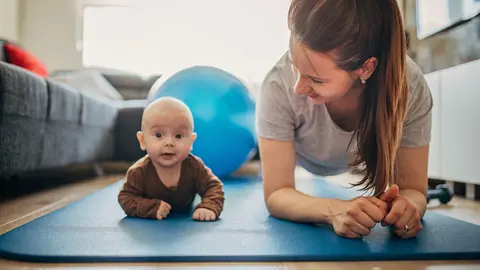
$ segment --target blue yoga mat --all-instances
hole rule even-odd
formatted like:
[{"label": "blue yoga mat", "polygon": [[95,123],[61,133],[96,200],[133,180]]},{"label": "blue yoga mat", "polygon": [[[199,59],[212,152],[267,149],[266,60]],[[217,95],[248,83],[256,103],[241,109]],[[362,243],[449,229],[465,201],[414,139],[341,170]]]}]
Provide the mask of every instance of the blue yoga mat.
[{"label": "blue yoga mat", "polygon": [[[121,187],[122,181],[113,184],[63,208],[35,220],[0,236],[0,256],[10,259],[43,262],[173,262],[226,261],[340,261],[389,260],[448,260],[480,258],[480,226],[461,221],[428,211],[424,220],[424,230],[414,239],[399,239],[387,228],[378,225],[369,236],[362,239],[350,239],[339,237],[329,226],[293,223],[271,217],[266,210],[263,199],[262,182],[255,178],[224,179],[226,199],[225,208],[220,220],[213,222],[200,222],[191,220],[191,213],[172,214],[165,220],[160,221],[126,217],[117,203],[117,193]],[[352,189],[346,189],[323,182],[321,178],[313,179],[297,179],[297,188],[311,195],[349,199],[359,194]]]}]

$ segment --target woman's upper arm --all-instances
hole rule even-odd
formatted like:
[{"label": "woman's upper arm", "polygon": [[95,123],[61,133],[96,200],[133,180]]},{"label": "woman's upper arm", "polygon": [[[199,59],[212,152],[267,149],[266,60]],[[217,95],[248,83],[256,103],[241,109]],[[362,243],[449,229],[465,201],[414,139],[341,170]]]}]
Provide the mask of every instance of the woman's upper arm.
[{"label": "woman's upper arm", "polygon": [[395,182],[397,183],[401,190],[403,189],[412,189],[417,190],[423,194],[427,196],[428,184],[428,165],[429,145],[419,147],[414,147],[400,148],[398,153],[397,162],[397,173]]},{"label": "woman's upper arm", "polygon": [[409,97],[408,109],[404,124],[402,137],[398,154],[397,165],[398,177],[397,182],[401,189],[415,189],[426,194],[428,181],[428,168],[429,146],[431,137],[433,98],[428,83],[418,67],[411,59],[408,60],[409,76],[409,81],[408,85],[410,98]]},{"label": "woman's upper arm", "polygon": [[409,77],[408,81],[409,95],[406,118],[405,118],[401,143],[400,147],[410,148],[423,147],[429,144],[431,139],[432,119],[433,98],[428,83],[418,67],[412,60],[409,60]]},{"label": "woman's upper arm", "polygon": [[293,188],[294,184],[295,152],[294,147],[295,118],[295,114],[289,99],[288,87],[283,84],[283,79],[280,71],[274,69],[267,74],[263,83],[257,104],[256,113],[256,120],[257,132],[259,139],[260,160],[261,160],[265,194],[266,198],[275,190],[279,188],[288,186]]},{"label": "woman's upper arm", "polygon": [[259,140],[260,157],[264,186],[264,192],[265,200],[276,190],[287,187],[294,188],[295,151],[293,141],[285,141],[273,140],[260,137]]}]

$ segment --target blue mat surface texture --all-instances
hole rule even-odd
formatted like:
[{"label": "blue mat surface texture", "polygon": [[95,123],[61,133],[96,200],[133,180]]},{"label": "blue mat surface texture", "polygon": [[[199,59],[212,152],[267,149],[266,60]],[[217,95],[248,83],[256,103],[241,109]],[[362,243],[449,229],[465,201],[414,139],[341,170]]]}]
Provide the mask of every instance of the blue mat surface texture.
[{"label": "blue mat surface texture", "polygon": [[[165,220],[161,221],[126,217],[116,201],[122,181],[113,184],[61,209],[26,224],[0,236],[0,253],[2,257],[19,260],[47,262],[163,262],[220,261],[308,261],[421,260],[480,259],[480,227],[428,211],[424,220],[424,230],[414,239],[403,240],[396,237],[388,229],[378,225],[369,236],[362,239],[339,238],[329,226],[293,223],[271,217],[266,210],[263,199],[262,182],[254,178],[223,179],[225,186],[225,208],[220,220],[213,222],[199,222],[191,219],[191,213],[172,214]],[[318,178],[316,179],[297,179],[297,188],[311,195],[349,199],[359,194],[354,191],[331,185]]]}]

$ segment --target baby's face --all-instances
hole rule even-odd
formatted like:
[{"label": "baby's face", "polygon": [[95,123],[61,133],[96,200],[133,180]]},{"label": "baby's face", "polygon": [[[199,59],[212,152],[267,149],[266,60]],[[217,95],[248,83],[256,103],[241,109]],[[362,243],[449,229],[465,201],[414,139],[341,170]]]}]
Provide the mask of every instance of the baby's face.
[{"label": "baby's face", "polygon": [[169,167],[179,164],[187,157],[192,148],[193,143],[196,137],[196,133],[193,133],[191,121],[187,112],[175,110],[159,111],[158,110],[147,116],[143,132],[144,144],[146,150],[153,162],[160,166]]}]

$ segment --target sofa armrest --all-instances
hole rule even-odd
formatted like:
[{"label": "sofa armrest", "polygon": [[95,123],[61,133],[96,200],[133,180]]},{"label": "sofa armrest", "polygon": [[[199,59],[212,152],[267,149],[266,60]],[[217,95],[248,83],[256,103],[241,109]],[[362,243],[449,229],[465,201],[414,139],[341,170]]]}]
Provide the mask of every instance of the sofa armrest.
[{"label": "sofa armrest", "polygon": [[148,100],[144,99],[138,100],[129,100],[118,102],[118,114],[115,128],[114,161],[132,162],[137,160],[146,154],[145,152],[141,150],[137,139],[136,134],[141,128],[142,115],[145,107],[148,105]]},{"label": "sofa armrest", "polygon": [[107,160],[112,159],[114,144],[113,136],[117,115],[117,108],[110,102],[95,99],[81,94],[73,88],[49,79],[45,79],[25,69],[0,61],[0,176],[9,176],[42,170],[53,169],[76,164]]}]

